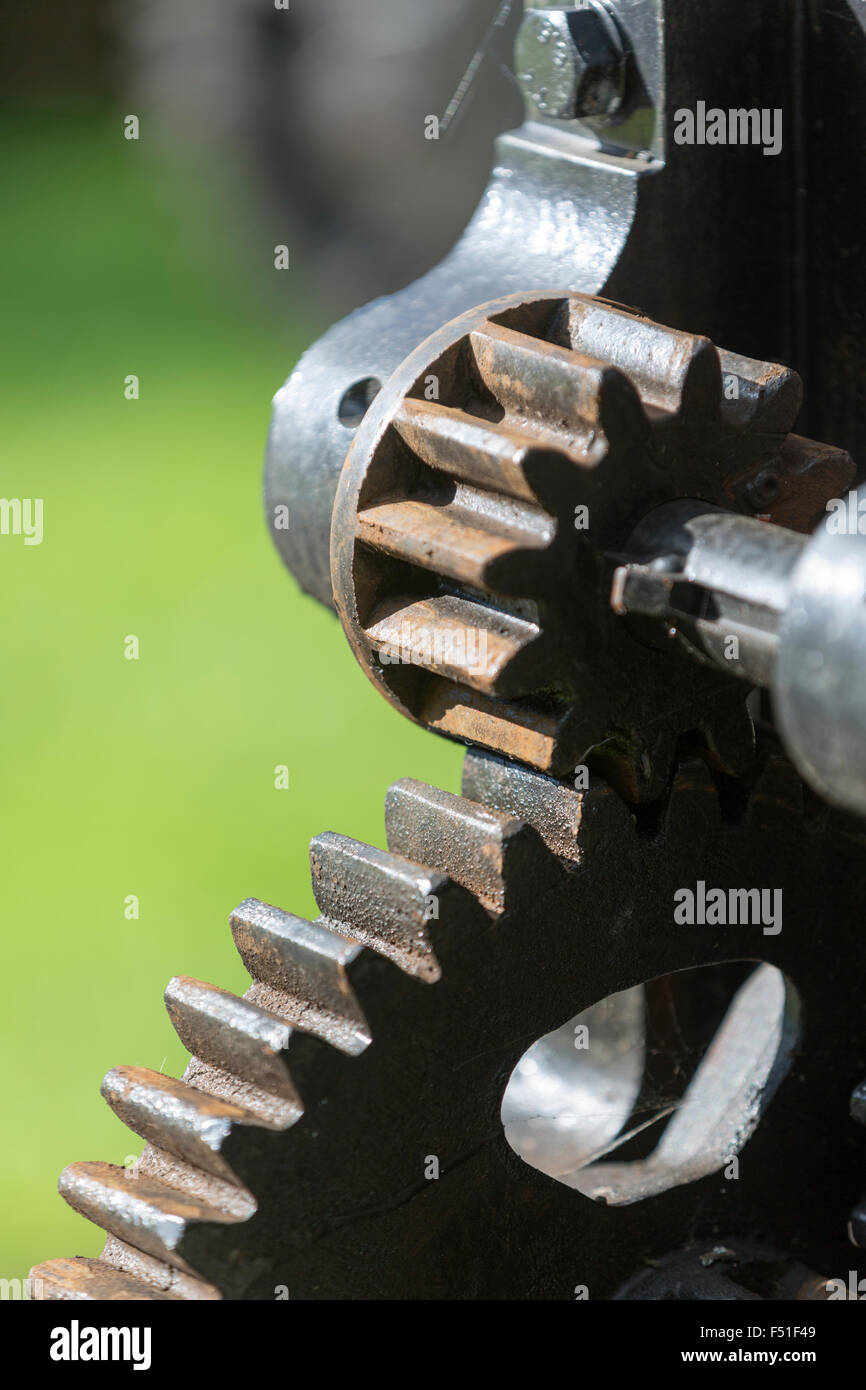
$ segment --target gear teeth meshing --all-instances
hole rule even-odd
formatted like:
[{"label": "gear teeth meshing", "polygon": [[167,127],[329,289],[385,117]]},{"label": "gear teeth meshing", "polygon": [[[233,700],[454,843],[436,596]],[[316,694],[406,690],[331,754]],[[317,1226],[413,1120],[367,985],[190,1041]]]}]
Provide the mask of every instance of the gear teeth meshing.
[{"label": "gear teeth meshing", "polygon": [[311,841],[310,858],[314,895],[328,925],[339,933],[355,938],[390,959],[406,972],[431,982],[441,978],[441,966],[435,955],[428,928],[434,909],[438,920],[455,896],[453,886],[444,874],[435,872],[396,854],[382,851],[343,836],[327,832]]},{"label": "gear teeth meshing", "polygon": [[236,947],[254,982],[246,998],[351,1055],[359,1055],[371,1042],[370,1030],[349,980],[349,968],[363,949],[356,941],[348,941],[319,923],[312,923],[254,899],[247,899],[231,914],[230,923]]},{"label": "gear teeth meshing", "polygon": [[39,1289],[39,1299],[46,1301],[182,1301],[183,1294],[162,1292],[138,1279],[121,1274],[116,1268],[99,1259],[74,1257],[55,1259],[34,1267],[30,1276]]},{"label": "gear teeth meshing", "polygon": [[532,830],[516,817],[406,778],[393,785],[386,795],[385,818],[389,847],[397,853],[441,866],[448,876],[469,891],[490,912],[501,914],[515,905],[514,898],[531,881],[539,888],[550,872],[550,859]]},{"label": "gear teeth meshing", "polygon": [[185,1162],[229,1183],[237,1182],[236,1176],[220,1152],[233,1124],[261,1124],[259,1117],[250,1112],[209,1095],[181,1081],[144,1068],[120,1067],[109,1072],[102,1082],[102,1094],[111,1108],[129,1129],[146,1141]]},{"label": "gear teeth meshing", "polygon": [[[175,977],[165,989],[165,1003],[172,1023],[180,1039],[198,1062],[208,1064],[231,1079],[239,1078],[250,1088],[246,1105],[263,1123],[284,1129],[302,1114],[302,1107],[289,1075],[286,1059],[292,1029],[285,1021],[250,1002],[221,989],[187,977]],[[197,1075],[194,1082],[204,1089],[210,1090]]]},{"label": "gear teeth meshing", "polygon": [[[373,1039],[351,981],[366,944],[410,974],[432,983],[442,974],[429,934],[428,917],[443,927],[477,920],[478,907],[456,880],[402,856],[374,849],[337,835],[323,835],[311,844],[314,890],[324,917],[314,924],[254,899],[245,899],[230,917],[234,940],[253,981],[244,998],[186,976],[173,979],[164,997],[175,1030],[193,1056],[181,1081],[144,1068],[118,1067],[106,1075],[101,1091],[110,1106],[131,1131],[146,1141],[145,1151],[131,1169],[104,1163],[74,1163],[62,1173],[59,1192],[76,1211],[105,1230],[107,1238],[101,1259],[49,1261],[33,1270],[38,1299],[76,1299],[219,1300],[220,1291],[202,1278],[180,1251],[184,1237],[200,1224],[232,1225],[250,1219],[257,1202],[232,1165],[230,1141],[234,1128],[277,1130],[291,1127],[304,1111],[287,1066],[293,1033],[318,1039],[353,1057],[361,1054]],[[527,859],[527,828],[515,820],[412,782],[393,788],[388,814],[391,837],[417,835],[413,817],[425,796],[443,837],[439,847],[488,909],[503,910],[507,880],[539,856],[535,841]]]},{"label": "gear teeth meshing", "polygon": [[196,1223],[232,1224],[238,1219],[217,1206],[190,1198],[173,1187],[138,1176],[131,1176],[127,1169],[100,1162],[70,1164],[61,1175],[59,1187],[62,1196],[78,1212],[105,1230],[155,1258],[170,1264],[190,1275],[196,1274],[177,1251],[189,1225]]},{"label": "gear teeth meshing", "polygon": [[550,771],[559,759],[559,738],[562,720],[556,714],[530,707],[524,702],[497,699],[439,679],[432,684],[422,706],[422,723],[442,734],[512,756],[543,771]]},{"label": "gear teeth meshing", "polygon": [[481,750],[469,750],[463,764],[463,792],[466,797],[502,813],[517,817],[533,827],[552,854],[568,862],[579,863],[597,844],[611,836],[627,844],[635,833],[633,818],[620,795],[601,779],[591,778],[587,788],[575,789],[574,779],[561,781]]}]

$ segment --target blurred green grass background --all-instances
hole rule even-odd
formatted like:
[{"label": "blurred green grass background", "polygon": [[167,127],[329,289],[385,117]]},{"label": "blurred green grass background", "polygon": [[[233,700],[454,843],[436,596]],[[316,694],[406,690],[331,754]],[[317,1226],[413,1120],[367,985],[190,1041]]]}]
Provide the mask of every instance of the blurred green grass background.
[{"label": "blurred green grass background", "polygon": [[[270,398],[320,324],[311,308],[284,313],[295,292],[276,282],[272,305],[262,304],[222,227],[212,188],[123,137],[120,114],[82,111],[65,117],[1,118],[4,201],[0,290],[6,308],[0,429],[3,497],[44,498],[44,542],[27,548],[20,537],[0,536],[0,597],[5,661],[0,697],[0,840],[2,844],[4,1133],[0,1190],[0,1278],[21,1278],[37,1260],[100,1251],[102,1235],[70,1211],[56,1193],[57,1175],[70,1160],[99,1158],[121,1164],[142,1148],[98,1097],[99,1080],[110,1066],[133,1063],[180,1075],[186,1060],[160,1003],[169,976],[185,972],[241,992],[248,981],[231,943],[227,914],[247,894],[266,898],[307,916],[315,911],[308,878],[307,841],[327,828],[383,844],[382,798],[391,779],[410,774],[456,790],[461,752],[402,721],[367,684],[331,615],[300,595],[271,548],[260,508],[260,473]],[[124,399],[124,377],[140,376],[140,400]],[[275,765],[289,765],[290,790],[274,789]],[[140,638],[140,661],[123,658],[127,634]],[[140,899],[140,919],[125,920],[125,899]],[[288,272],[303,286],[303,267]]]}]

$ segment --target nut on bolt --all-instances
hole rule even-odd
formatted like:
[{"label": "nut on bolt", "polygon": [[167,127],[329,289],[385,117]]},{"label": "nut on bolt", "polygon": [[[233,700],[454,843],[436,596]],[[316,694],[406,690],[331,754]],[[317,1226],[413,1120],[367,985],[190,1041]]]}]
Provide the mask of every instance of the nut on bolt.
[{"label": "nut on bolt", "polygon": [[625,84],[625,50],[612,16],[598,0],[585,0],[570,9],[532,8],[527,11],[516,40],[515,55],[517,76],[525,96],[541,115],[555,119],[596,118],[606,122],[616,115],[623,103]]}]

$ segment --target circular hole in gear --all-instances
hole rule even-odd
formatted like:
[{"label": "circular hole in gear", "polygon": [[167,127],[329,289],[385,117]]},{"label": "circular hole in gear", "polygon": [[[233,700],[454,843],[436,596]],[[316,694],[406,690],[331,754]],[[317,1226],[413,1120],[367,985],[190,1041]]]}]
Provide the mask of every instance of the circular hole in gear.
[{"label": "circular hole in gear", "polygon": [[508,1144],[527,1164],[600,1203],[625,1206],[729,1168],[756,1128],[769,1101],[787,1071],[799,1037],[799,995],[783,974],[770,964],[744,961],[680,971],[607,997],[532,1044],[515,1067],[504,1093],[501,1114]]},{"label": "circular hole in gear", "polygon": [[382,384],[377,378],[369,377],[355,382],[343,395],[338,410],[339,421],[348,429],[357,429],[375,398],[381,389]]}]

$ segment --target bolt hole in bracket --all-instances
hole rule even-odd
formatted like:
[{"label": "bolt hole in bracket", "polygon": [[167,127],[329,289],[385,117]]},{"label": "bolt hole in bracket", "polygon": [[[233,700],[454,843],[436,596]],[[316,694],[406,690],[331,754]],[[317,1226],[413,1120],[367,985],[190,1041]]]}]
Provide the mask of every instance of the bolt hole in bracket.
[{"label": "bolt hole in bracket", "polygon": [[[666,8],[676,0],[619,0],[616,24],[629,38],[624,102],[616,115],[584,119],[550,119],[528,99],[526,124],[497,140],[492,175],[478,208],[458,244],[440,265],[406,289],[364,307],[333,327],[308,351],[275,397],[265,468],[265,508],[275,545],[304,591],[333,607],[330,573],[330,533],[334,496],[349,442],[346,430],[356,428],[372,382],[386,382],[404,359],[444,323],[479,304],[508,293],[556,289],[598,294],[607,285],[632,231],[638,208],[640,183],[663,169],[663,30]],[[278,526],[275,520],[287,506],[293,522],[289,531]],[[536,7],[527,7],[526,23]]]},{"label": "bolt hole in bracket", "polygon": [[382,383],[377,378],[365,378],[356,382],[345,391],[339,406],[338,413],[339,419],[346,429],[353,431],[357,429],[382,387]]}]

